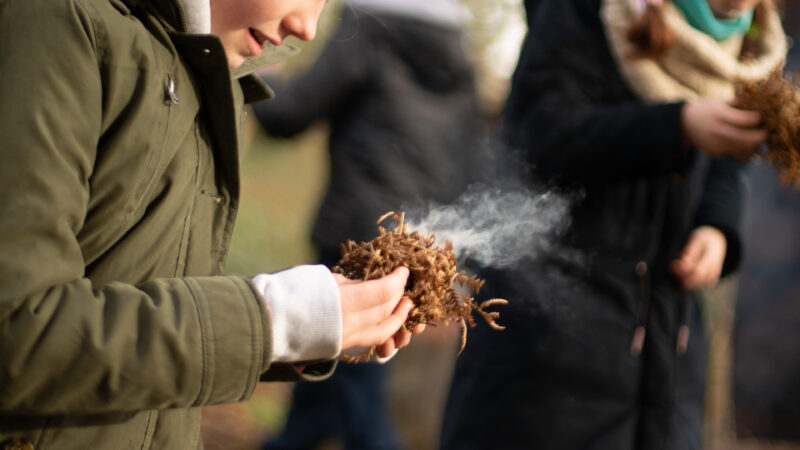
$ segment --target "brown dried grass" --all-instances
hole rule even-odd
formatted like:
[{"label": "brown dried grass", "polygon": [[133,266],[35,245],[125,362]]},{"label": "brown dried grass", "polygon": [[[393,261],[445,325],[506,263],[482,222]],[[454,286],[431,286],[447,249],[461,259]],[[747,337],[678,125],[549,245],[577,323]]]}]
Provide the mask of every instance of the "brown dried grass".
[{"label": "brown dried grass", "polygon": [[[332,270],[352,279],[371,280],[390,274],[396,267],[405,266],[410,272],[404,295],[413,300],[414,306],[405,324],[406,330],[411,330],[419,324],[447,326],[452,323],[459,323],[461,327],[461,344],[459,355],[465,346],[467,325],[476,326],[471,311],[477,312],[493,329],[501,330],[505,328],[496,322],[500,313],[485,310],[489,306],[508,303],[503,299],[491,299],[478,304],[469,293],[477,294],[484,282],[476,276],[467,276],[466,271],[458,271],[453,244],[448,239],[443,246],[438,245],[433,234],[424,234],[418,231],[409,232],[402,213],[388,212],[377,221],[378,225],[391,216],[398,223],[391,232],[379,226],[379,236],[368,242],[356,243],[349,239],[342,247],[342,258]],[[355,358],[344,355],[345,360],[356,361],[368,360],[374,352],[374,347]],[[456,283],[466,289],[456,289]]]},{"label": "brown dried grass", "polygon": [[775,166],[780,176],[782,184],[800,186],[800,77],[796,73],[790,76],[783,76],[781,70],[776,70],[771,76],[763,80],[755,81],[740,81],[736,83],[736,94],[734,102],[735,106],[742,109],[756,111],[762,115],[768,134],[767,143],[767,150],[763,157]]}]

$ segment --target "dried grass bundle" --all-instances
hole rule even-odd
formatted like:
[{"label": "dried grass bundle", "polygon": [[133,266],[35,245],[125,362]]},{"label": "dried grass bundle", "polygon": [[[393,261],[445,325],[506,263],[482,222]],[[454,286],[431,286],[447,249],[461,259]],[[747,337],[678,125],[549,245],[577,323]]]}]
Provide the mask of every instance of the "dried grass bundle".
[{"label": "dried grass bundle", "polygon": [[[488,306],[508,303],[503,299],[489,299],[478,305],[468,292],[477,293],[485,282],[473,275],[468,277],[464,271],[458,271],[452,242],[446,241],[443,248],[438,245],[433,234],[425,235],[417,231],[408,232],[408,226],[404,221],[404,213],[388,212],[377,221],[378,225],[391,216],[398,223],[391,232],[379,226],[379,236],[369,242],[356,243],[350,240],[342,245],[342,258],[332,270],[349,278],[366,280],[384,277],[400,266],[408,267],[410,273],[404,294],[415,304],[405,324],[406,329],[411,330],[418,324],[445,325],[457,322],[461,325],[461,341],[460,354],[466,343],[466,326],[476,326],[471,312],[477,311],[492,328],[499,330],[505,329],[496,323],[500,313],[485,311]],[[354,358],[344,357],[352,361],[366,361],[374,352],[374,348]],[[465,288],[460,291],[456,289],[455,282]]]},{"label": "dried grass bundle", "polygon": [[779,173],[782,183],[800,185],[800,77],[796,74],[785,78],[778,69],[769,78],[758,81],[740,81],[736,83],[736,94],[734,103],[738,108],[756,111],[760,113],[764,119],[764,125],[768,131],[766,159],[775,166]]}]

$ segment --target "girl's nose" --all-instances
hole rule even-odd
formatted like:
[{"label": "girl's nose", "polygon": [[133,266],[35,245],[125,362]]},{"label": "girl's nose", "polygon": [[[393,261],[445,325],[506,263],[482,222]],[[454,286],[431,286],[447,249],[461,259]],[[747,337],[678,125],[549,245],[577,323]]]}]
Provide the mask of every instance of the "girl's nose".
[{"label": "girl's nose", "polygon": [[288,26],[287,28],[291,34],[304,41],[308,41],[312,40],[315,36],[316,32],[316,20],[302,20]]},{"label": "girl's nose", "polygon": [[287,35],[293,35],[302,40],[309,41],[315,37],[318,21],[325,2],[314,2],[319,4],[302,11],[299,11],[284,18],[282,25]]}]

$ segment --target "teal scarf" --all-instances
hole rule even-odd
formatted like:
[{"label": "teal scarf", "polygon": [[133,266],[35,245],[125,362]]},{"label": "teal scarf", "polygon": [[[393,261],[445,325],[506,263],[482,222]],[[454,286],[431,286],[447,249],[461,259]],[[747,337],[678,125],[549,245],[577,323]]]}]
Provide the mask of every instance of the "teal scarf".
[{"label": "teal scarf", "polygon": [[704,33],[709,35],[718,41],[724,41],[736,34],[745,34],[749,29],[752,22],[753,14],[753,10],[743,11],[736,19],[723,19],[717,18],[706,0],[673,0],[674,5],[684,14],[689,24],[696,29]]}]

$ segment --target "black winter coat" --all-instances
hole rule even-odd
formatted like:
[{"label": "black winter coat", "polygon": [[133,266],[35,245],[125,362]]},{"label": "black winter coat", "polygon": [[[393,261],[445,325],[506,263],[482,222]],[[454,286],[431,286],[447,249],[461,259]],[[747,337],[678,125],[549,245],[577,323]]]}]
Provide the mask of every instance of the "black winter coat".
[{"label": "black winter coat", "polygon": [[[442,446],[447,449],[688,449],[697,443],[701,418],[702,387],[688,354],[676,353],[679,331],[688,313],[687,295],[669,272],[669,262],[679,254],[690,231],[698,225],[712,225],[725,232],[729,249],[723,272],[728,273],[738,265],[740,244],[738,234],[742,184],[739,164],[725,160],[710,160],[683,142],[680,120],[681,104],[646,104],[638,100],[621,77],[607,45],[599,14],[599,0],[543,0],[529,3],[530,27],[514,77],[506,113],[506,135],[512,147],[521,151],[538,179],[577,195],[563,249],[511,270],[484,270],[486,296],[507,298],[511,305],[499,309],[506,331],[498,332],[479,325],[469,333],[466,349],[457,362],[443,425]],[[641,352],[633,351],[637,326],[647,330]],[[693,418],[679,411],[684,396],[696,405]],[[694,333],[690,348],[697,347],[699,333]]]},{"label": "black winter coat", "polygon": [[259,121],[270,134],[291,137],[319,119],[330,121],[330,141],[331,179],[313,228],[313,239],[325,264],[338,261],[340,245],[348,239],[367,241],[377,236],[376,220],[387,211],[398,211],[421,206],[424,202],[449,203],[485,170],[482,152],[483,120],[476,95],[473,71],[465,50],[463,36],[458,29],[413,17],[344,6],[340,26],[309,71],[283,85],[272,79],[268,80],[277,93],[275,99],[254,106]]}]

